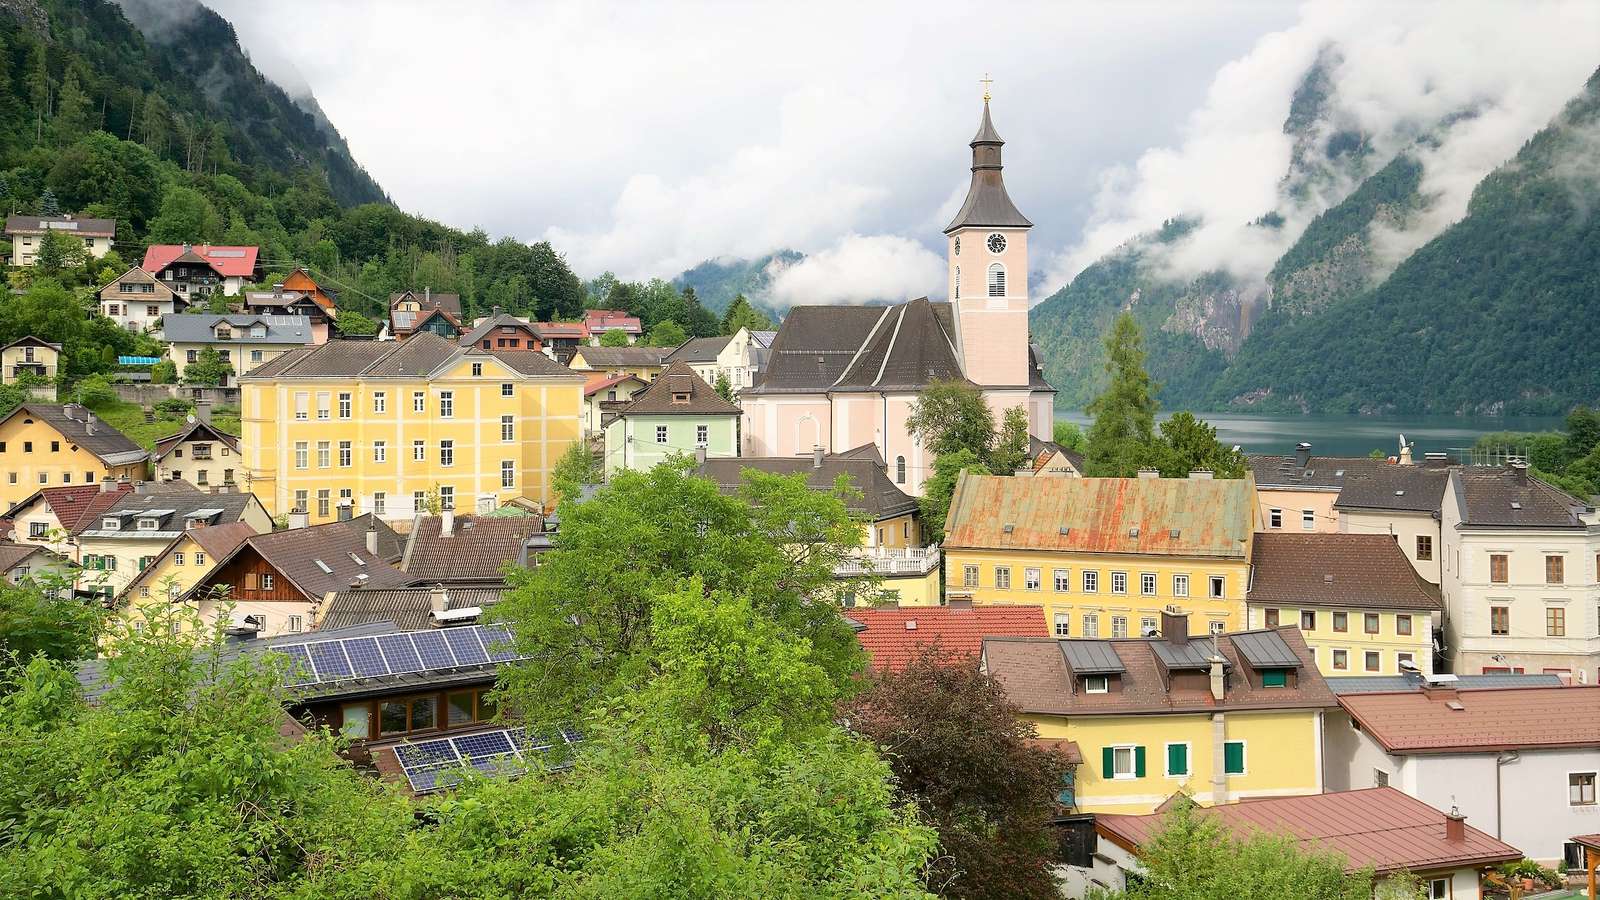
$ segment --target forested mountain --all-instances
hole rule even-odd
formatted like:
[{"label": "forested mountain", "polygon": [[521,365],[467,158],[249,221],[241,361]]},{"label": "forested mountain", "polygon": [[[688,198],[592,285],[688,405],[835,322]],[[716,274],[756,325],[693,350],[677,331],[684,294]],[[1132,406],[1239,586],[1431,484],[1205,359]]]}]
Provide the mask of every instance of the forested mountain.
[{"label": "forested mountain", "polygon": [[771,299],[770,289],[774,277],[785,268],[803,260],[805,255],[793,250],[784,249],[755,259],[722,258],[707,260],[673,278],[673,284],[680,289],[691,288],[707,308],[719,315],[723,315],[736,296],[742,295],[755,306],[776,320],[780,311]]},{"label": "forested mountain", "polygon": [[[1573,350],[1557,355],[1517,341],[1526,329],[1520,321],[1500,321],[1495,357],[1524,359],[1523,365],[1479,364],[1478,339],[1460,323],[1496,321],[1500,314],[1476,304],[1496,302],[1498,274],[1485,264],[1503,248],[1485,247],[1454,263],[1450,276],[1415,282],[1411,291],[1428,295],[1425,303],[1397,286],[1415,278],[1424,252],[1449,236],[1424,217],[1433,198],[1424,196],[1419,153],[1437,146],[1453,123],[1476,114],[1474,109],[1458,109],[1407,134],[1370,135],[1337,126],[1340,118],[1329,109],[1329,73],[1338,56],[1331,49],[1308,71],[1293,99],[1284,127],[1294,147],[1277,208],[1262,215],[1251,228],[1280,229],[1297,220],[1304,225],[1268,272],[1259,278],[1216,271],[1176,279],[1163,261],[1196,223],[1175,218],[1160,231],[1134,239],[1092,265],[1032,312],[1032,329],[1063,407],[1080,406],[1100,390],[1099,344],[1119,311],[1131,310],[1149,336],[1150,366],[1167,404],[1202,408],[1350,411],[1555,411],[1598,396],[1581,377],[1590,367]],[[1514,173],[1529,181],[1554,176],[1570,187],[1577,212],[1527,206],[1515,227],[1540,233],[1539,251],[1516,259],[1540,259],[1547,278],[1565,285],[1554,305],[1582,303],[1576,288],[1587,276],[1585,253],[1556,253],[1558,235],[1587,221],[1587,204],[1598,199],[1594,185],[1566,171],[1586,156],[1574,145],[1584,137],[1580,101],[1565,115],[1575,136],[1545,158],[1518,158],[1484,181],[1479,194]],[[1451,372],[1399,380],[1388,353],[1407,345],[1402,336],[1418,329],[1434,336],[1427,347],[1452,360]],[[1540,381],[1508,391],[1510,371],[1526,371],[1536,355]],[[1576,335],[1569,327],[1543,333],[1558,340]],[[1484,200],[1475,197],[1469,218],[1481,215]],[[1384,303],[1383,314],[1373,318],[1372,303]],[[1324,346],[1334,336],[1343,354]],[[1388,385],[1379,396],[1370,387],[1379,381]],[[1350,343],[1360,333],[1361,353]]]}]

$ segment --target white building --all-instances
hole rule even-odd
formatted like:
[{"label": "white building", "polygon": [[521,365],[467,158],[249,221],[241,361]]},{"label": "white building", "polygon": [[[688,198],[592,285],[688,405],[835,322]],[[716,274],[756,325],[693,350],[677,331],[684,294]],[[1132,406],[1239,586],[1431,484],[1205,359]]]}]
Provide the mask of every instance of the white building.
[{"label": "white building", "polygon": [[1356,534],[1384,534],[1393,536],[1419,575],[1432,584],[1441,584],[1442,535],[1438,515],[1450,468],[1444,464],[1426,465],[1400,464],[1345,477],[1333,509],[1339,516],[1338,531]]},{"label": "white building", "polygon": [[45,235],[52,232],[63,234],[81,242],[86,256],[98,259],[104,257],[112,248],[115,235],[116,219],[79,218],[72,215],[44,216],[13,215],[6,219],[5,234],[13,242],[12,265],[26,267],[34,266]]},{"label": "white building", "polygon": [[1557,865],[1571,853],[1568,837],[1600,831],[1600,805],[1596,805],[1596,777],[1600,770],[1600,686],[1556,686],[1491,689],[1456,689],[1445,676],[1435,676],[1427,687],[1393,692],[1340,694],[1342,713],[1331,713],[1325,735],[1324,755],[1329,791],[1391,786],[1438,809],[1456,808],[1478,827],[1546,865]]},{"label": "white building", "polygon": [[139,267],[132,267],[97,291],[100,314],[126,329],[137,332],[152,331],[159,327],[163,318],[184,310],[188,305],[173,289]]},{"label": "white building", "polygon": [[734,335],[689,339],[665,359],[669,363],[681,361],[688,363],[698,376],[715,386],[719,378],[725,378],[736,393],[752,387],[759,376],[771,342],[771,332],[754,332],[742,326]]}]

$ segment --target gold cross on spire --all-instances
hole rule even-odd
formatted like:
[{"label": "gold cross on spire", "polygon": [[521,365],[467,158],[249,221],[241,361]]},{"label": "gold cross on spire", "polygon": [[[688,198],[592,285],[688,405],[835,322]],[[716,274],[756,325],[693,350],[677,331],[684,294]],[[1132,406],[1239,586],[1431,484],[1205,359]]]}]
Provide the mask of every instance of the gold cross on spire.
[{"label": "gold cross on spire", "polygon": [[983,100],[987,103],[991,98],[989,87],[993,84],[993,79],[989,77],[989,75],[986,71],[984,79],[980,79],[980,83],[984,85],[984,89]]}]

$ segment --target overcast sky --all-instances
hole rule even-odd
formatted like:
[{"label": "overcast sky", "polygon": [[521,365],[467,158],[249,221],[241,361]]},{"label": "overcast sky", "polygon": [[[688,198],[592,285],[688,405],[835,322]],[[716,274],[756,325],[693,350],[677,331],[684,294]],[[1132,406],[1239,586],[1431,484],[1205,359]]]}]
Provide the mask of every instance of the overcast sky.
[{"label": "overcast sky", "polygon": [[[1148,184],[1136,211],[1117,208],[1106,185],[1142,174],[1153,154],[1183,154],[1199,132],[1281,125],[1290,85],[1315,51],[1321,31],[1431,32],[1430,16],[1414,6],[1387,19],[1382,4],[1355,15],[1278,3],[806,3],[412,2],[408,0],[206,0],[233,23],[260,68],[292,89],[303,78],[363,164],[404,210],[529,241],[550,238],[584,277],[609,269],[625,277],[671,276],[711,256],[753,256],[789,246],[819,258],[808,282],[825,285],[847,271],[865,293],[937,294],[941,280],[939,232],[965,193],[970,140],[981,110],[979,77],[993,75],[993,120],[1006,141],[1007,184],[1020,209],[1035,222],[1033,266],[1057,278],[1119,231],[1133,233],[1167,200]],[[1534,24],[1505,37],[1507,43],[1594,22],[1561,21],[1572,5],[1543,8]],[[1436,15],[1494,23],[1497,8],[1450,5]],[[1596,63],[1591,58],[1549,74],[1552,84]],[[1217,113],[1247,104],[1242,125]],[[1397,80],[1436,78],[1431,71],[1393,73]],[[1461,54],[1455,64],[1468,71],[1483,61]],[[1479,43],[1493,42],[1493,27],[1480,29]],[[1269,147],[1261,170],[1278,163]],[[1582,76],[1560,88],[1575,93]]]}]

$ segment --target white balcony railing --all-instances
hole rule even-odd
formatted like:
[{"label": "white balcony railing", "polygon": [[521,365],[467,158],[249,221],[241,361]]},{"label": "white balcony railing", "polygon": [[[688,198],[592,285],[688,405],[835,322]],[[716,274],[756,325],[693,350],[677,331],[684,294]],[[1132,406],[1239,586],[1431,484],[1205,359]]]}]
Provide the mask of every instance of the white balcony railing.
[{"label": "white balcony railing", "polygon": [[909,547],[901,548],[863,548],[852,554],[852,558],[835,567],[835,576],[894,575],[923,575],[937,569],[940,558],[940,549],[937,545],[924,548]]}]

